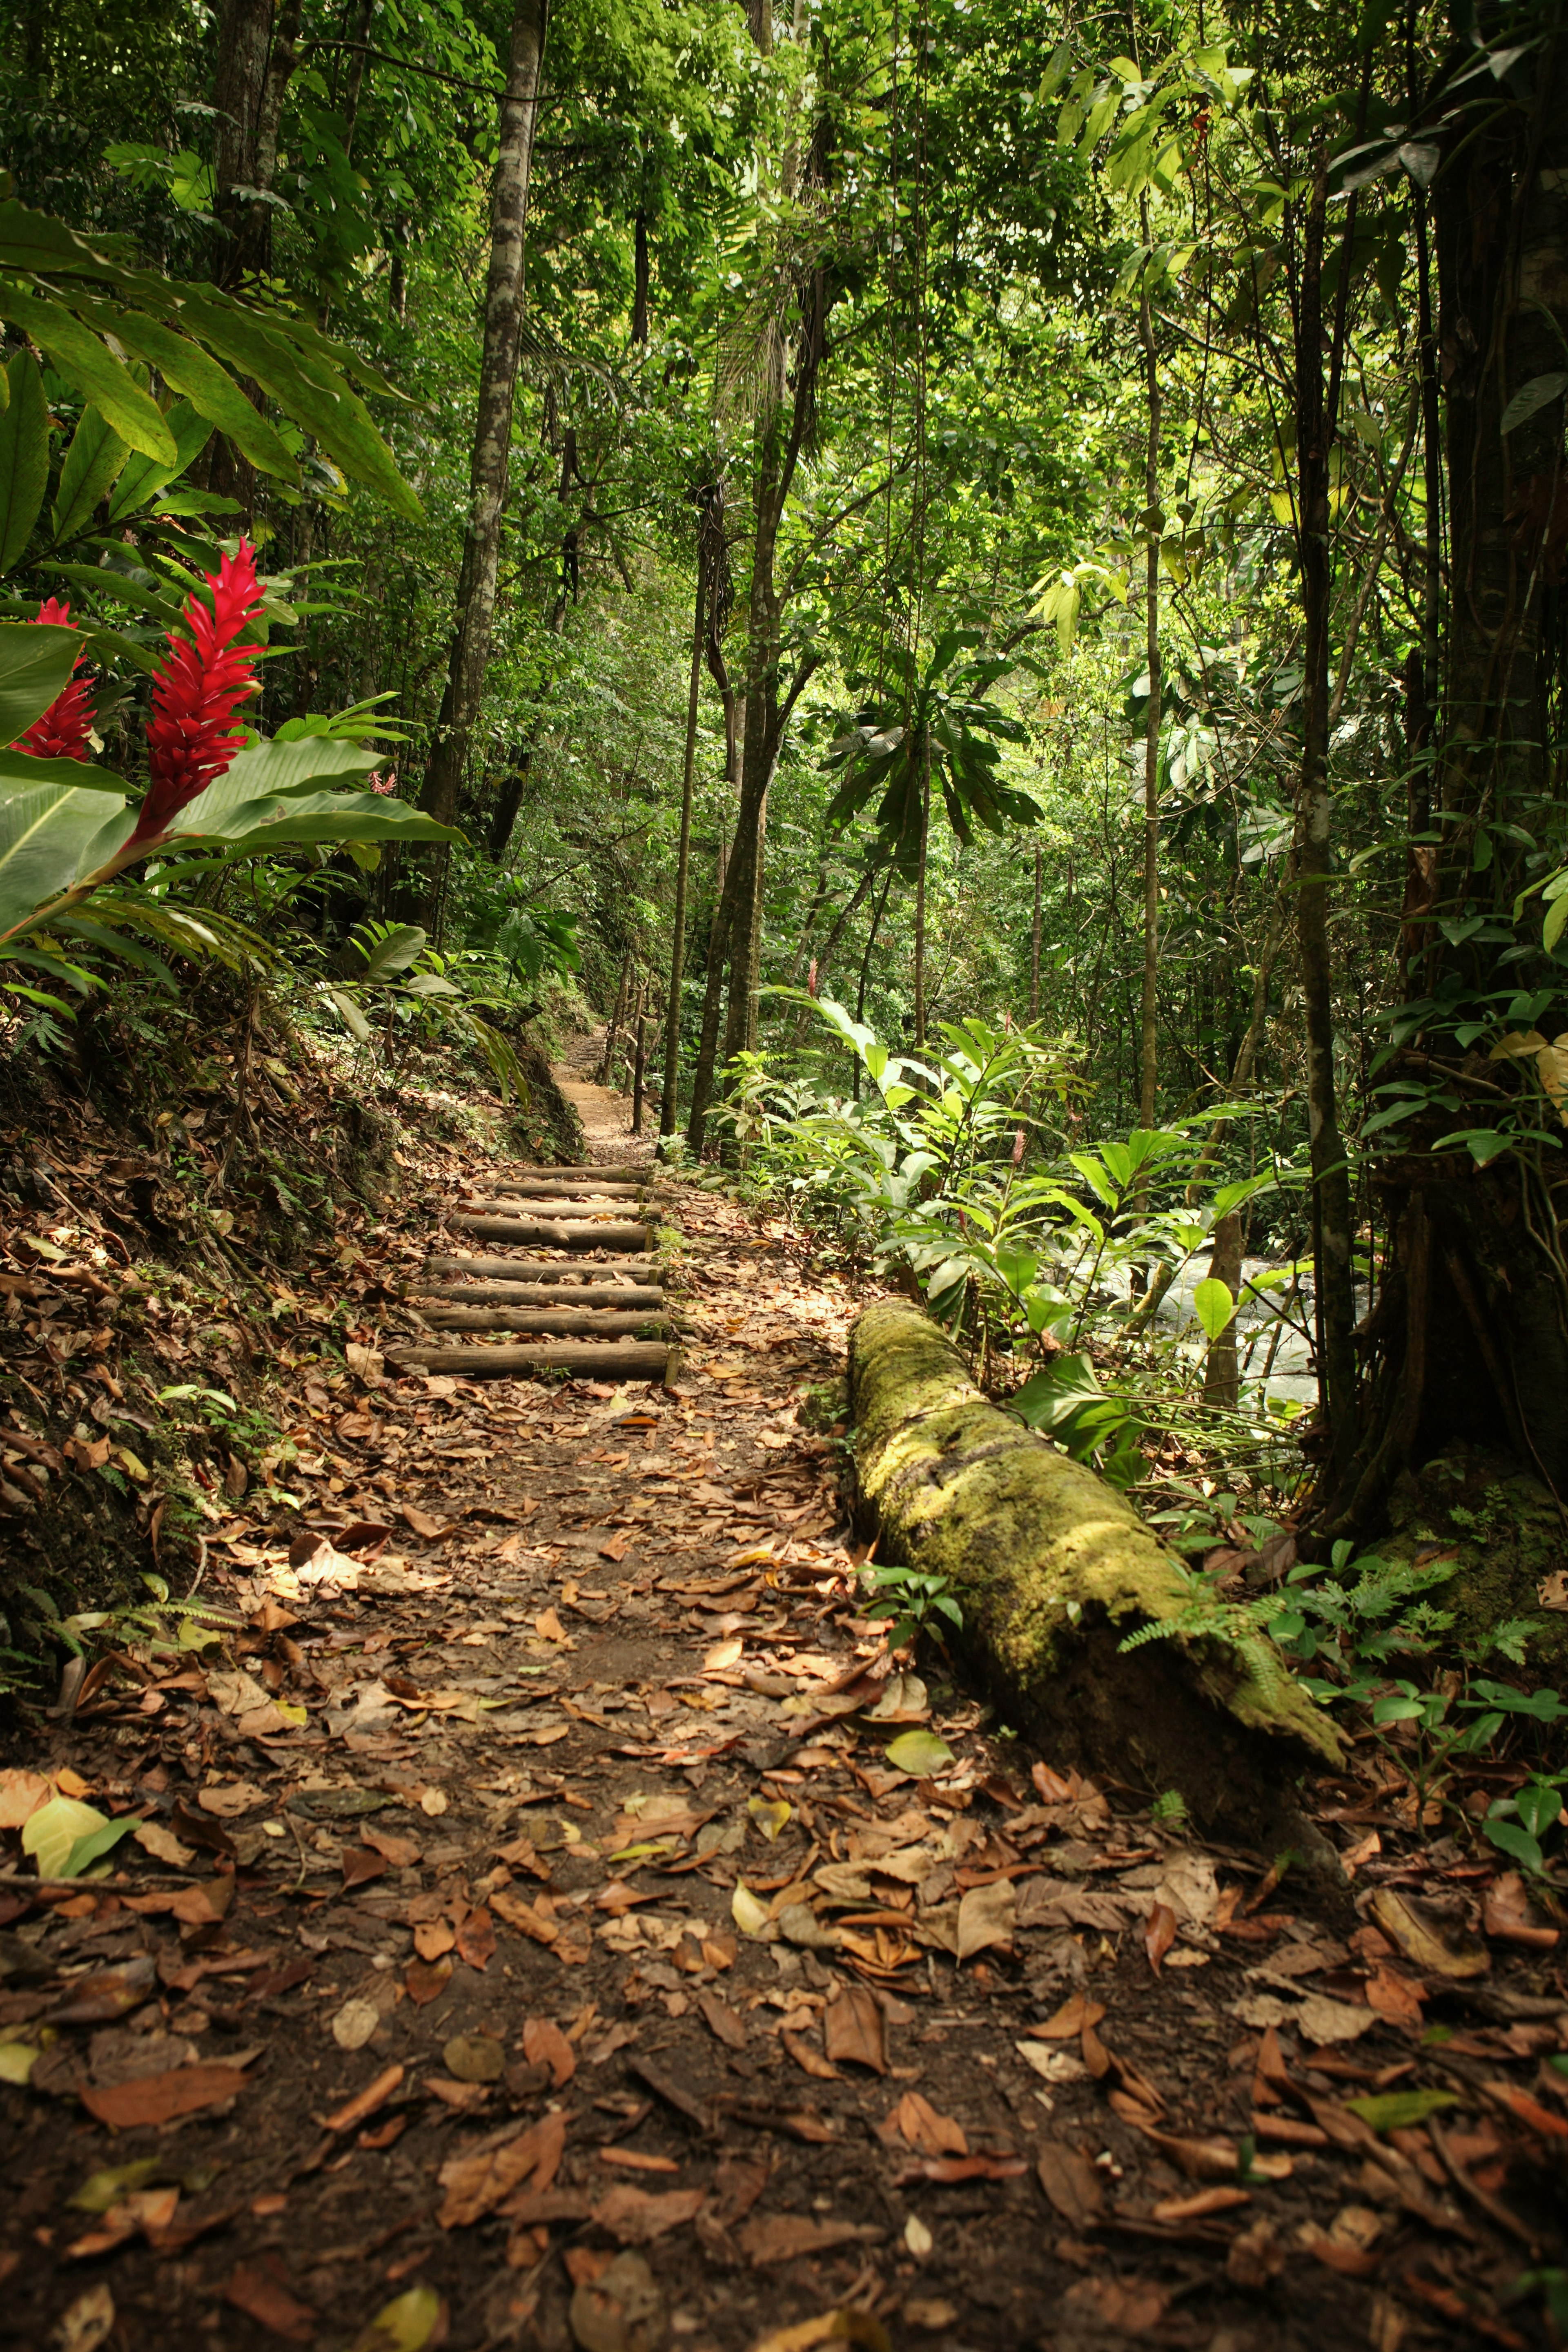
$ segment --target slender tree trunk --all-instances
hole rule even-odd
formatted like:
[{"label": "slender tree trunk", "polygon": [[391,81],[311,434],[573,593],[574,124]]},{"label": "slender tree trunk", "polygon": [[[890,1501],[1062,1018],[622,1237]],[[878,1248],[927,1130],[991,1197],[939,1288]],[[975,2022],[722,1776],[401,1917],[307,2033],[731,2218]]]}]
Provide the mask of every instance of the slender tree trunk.
[{"label": "slender tree trunk", "polygon": [[547,0],[517,0],[499,123],[477,414],[470,469],[470,504],[458,582],[445,693],[429,757],[420,807],[444,824],[454,821],[471,736],[480,709],[493,629],[512,428],[512,409],[525,292],[525,228],[538,87],[546,34]]},{"label": "slender tree trunk", "polygon": [[253,231],[249,215],[265,210],[240,193],[256,188],[259,121],[265,95],[273,31],[273,0],[224,0],[217,25],[213,101],[216,115],[214,170],[216,212],[225,237],[218,272],[223,283],[234,285],[246,268]]},{"label": "slender tree trunk", "polygon": [[646,212],[640,207],[634,220],[634,283],[632,340],[636,345],[646,346],[649,337],[650,256]]},{"label": "slender tree trunk", "polygon": [[[1305,212],[1296,336],[1296,389],[1300,560],[1303,619],[1304,717],[1297,822],[1301,863],[1298,896],[1298,936],[1305,1010],[1319,1385],[1327,1433],[1331,1480],[1354,1441],[1355,1380],[1352,1201],[1346,1154],[1338,1119],[1333,1008],[1333,964],[1329,925],[1333,868],[1332,803],[1328,762],[1332,586],[1330,471],[1338,380],[1338,334],[1330,362],[1333,394],[1325,400],[1322,287],[1327,190],[1327,159],[1319,147]],[[1354,234],[1354,196],[1347,215],[1346,241]]]},{"label": "slender tree trunk", "polygon": [[639,1137],[643,1131],[645,1066],[645,1016],[643,992],[640,991],[635,1024],[632,1082],[632,1110],[631,1132]]},{"label": "slender tree trunk", "polygon": [[[857,993],[855,1017],[857,1023],[863,1023],[865,1003],[873,956],[894,877],[894,869],[890,866],[873,912],[861,966]],[[861,1063],[857,1055],[854,1066],[852,1082],[853,1097],[859,1100]]]},{"label": "slender tree trunk", "polygon": [[[1218,1338],[1209,1343],[1207,1355],[1203,1393],[1206,1405],[1234,1411],[1240,1401],[1236,1322],[1234,1317]],[[1239,1297],[1243,1248],[1243,1223],[1239,1213],[1233,1212],[1219,1220],[1213,1232],[1208,1276],[1224,1283],[1234,1297]]]},{"label": "slender tree trunk", "polygon": [[703,536],[699,530],[695,610],[684,756],[681,814],[674,900],[663,1093],[660,1113],[660,1138],[674,1136],[676,1125],[680,1034],[680,1012],[684,971],[695,766],[702,664],[706,628],[707,563]]},{"label": "slender tree trunk", "polygon": [[922,792],[921,829],[916,884],[915,941],[915,1024],[916,1050],[924,1050],[926,1026],[925,961],[926,957],[926,901],[930,824],[930,756],[927,745]]},{"label": "slender tree trunk", "polygon": [[1040,1018],[1042,887],[1042,852],[1037,843],[1034,852],[1033,906],[1030,967],[1030,1019],[1031,1025]]},{"label": "slender tree trunk", "polygon": [[[1145,524],[1148,533],[1146,562],[1146,646],[1148,699],[1145,720],[1143,964],[1140,1023],[1139,1118],[1142,1128],[1152,1129],[1155,1121],[1157,1067],[1157,988],[1159,923],[1159,747],[1162,710],[1162,681],[1159,626],[1160,497],[1159,463],[1162,404],[1150,299],[1145,289],[1140,300],[1140,334],[1145,358],[1148,422],[1145,461]],[[1141,205],[1145,243],[1148,240],[1147,199]]]}]

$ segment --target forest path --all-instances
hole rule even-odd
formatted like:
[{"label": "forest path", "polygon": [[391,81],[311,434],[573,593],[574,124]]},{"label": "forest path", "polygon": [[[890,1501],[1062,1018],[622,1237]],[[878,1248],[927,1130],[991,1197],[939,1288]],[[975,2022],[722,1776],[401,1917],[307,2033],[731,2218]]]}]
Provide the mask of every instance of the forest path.
[{"label": "forest path", "polygon": [[[0,2343],[382,2351],[446,2344],[596,2352],[798,2352],[834,2333],[871,2347],[1091,2348],[1133,2336],[1222,2352],[1369,2341],[1391,2352],[1416,2310],[1442,2323],[1504,2288],[1523,2258],[1450,2183],[1417,2129],[1379,2139],[1343,2097],[1416,2085],[1420,2004],[1377,1932],[1312,1893],[1246,1916],[1267,1858],[1217,1853],[1025,1755],[964,1692],[897,1670],[862,1610],[832,1439],[810,1433],[813,1393],[840,1372],[852,1297],[781,1223],[693,1185],[659,1182],[688,1352],[680,1391],[360,1374],[307,1390],[299,1440],[339,1475],[299,1510],[216,1529],[205,1591],[240,1622],[232,1659],[108,1681],[32,1761],[72,1791],[142,1822],[97,1884],[0,1885],[0,2041],[38,2049],[30,2088],[7,2087]],[[1422,2069],[1531,2067],[1554,2029],[1507,2023]],[[1495,2099],[1447,2150],[1477,2166],[1502,2148]],[[623,1107],[588,1099],[591,1141],[624,1153]],[[1350,2010],[1353,1934],[1377,1974],[1379,2009]],[[363,2333],[390,2303],[402,2333]]]}]

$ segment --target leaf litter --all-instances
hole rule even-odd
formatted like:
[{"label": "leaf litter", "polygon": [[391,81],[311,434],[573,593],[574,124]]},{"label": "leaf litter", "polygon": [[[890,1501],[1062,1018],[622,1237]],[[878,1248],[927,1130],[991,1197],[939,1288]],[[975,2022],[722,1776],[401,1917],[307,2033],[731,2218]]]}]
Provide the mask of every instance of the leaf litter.
[{"label": "leaf litter", "polygon": [[[226,1491],[207,1524],[207,1639],[171,1659],[128,1652],[0,1782],[0,2084],[14,2249],[0,2256],[20,2341],[302,2343],[411,2352],[442,2342],[740,2351],[838,2342],[1007,2346],[1127,2339],[1273,2347],[1431,2338],[1544,2344],[1513,2280],[1563,2258],[1556,2179],[1568,2114],[1568,2001],[1557,1972],[1556,1899],[1443,1842],[1351,1822],[1374,1789],[1353,1766],[1318,1805],[1353,1876],[1339,1889],[1272,1856],[1218,1850],[1067,1764],[998,1738],[941,1656],[891,1656],[860,1591],[834,1439],[810,1427],[855,1301],[780,1226],[706,1192],[672,1186],[663,1213],[684,1237],[668,1281],[687,1332],[687,1368],[674,1393],[395,1376],[396,1285],[418,1271],[429,1210],[382,1230],[378,1313],[361,1270],[346,1370],[306,1357],[291,1370],[298,1433],[285,1501]],[[432,1154],[431,1177],[455,1196],[463,1170]]]}]

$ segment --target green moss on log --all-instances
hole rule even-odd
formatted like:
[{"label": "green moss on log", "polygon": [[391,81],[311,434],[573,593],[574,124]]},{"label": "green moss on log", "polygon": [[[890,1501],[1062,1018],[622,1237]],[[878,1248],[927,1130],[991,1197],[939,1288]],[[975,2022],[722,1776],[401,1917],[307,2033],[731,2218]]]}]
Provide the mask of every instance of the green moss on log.
[{"label": "green moss on log", "polygon": [[890,1299],[867,1309],[851,1335],[850,1370],[859,1482],[883,1538],[883,1553],[946,1574],[966,1614],[961,1646],[1016,1728],[1030,1731],[1063,1761],[1082,1761],[1162,1789],[1177,1787],[1196,1811],[1217,1820],[1268,1811],[1258,1781],[1278,1789],[1282,1771],[1342,1759],[1332,1726],[1267,1648],[1177,1633],[1124,1654],[1119,1643],[1144,1624],[1172,1623],[1192,1610],[1193,1586],[1121,1495],[983,1397],[952,1344],[917,1307]]}]

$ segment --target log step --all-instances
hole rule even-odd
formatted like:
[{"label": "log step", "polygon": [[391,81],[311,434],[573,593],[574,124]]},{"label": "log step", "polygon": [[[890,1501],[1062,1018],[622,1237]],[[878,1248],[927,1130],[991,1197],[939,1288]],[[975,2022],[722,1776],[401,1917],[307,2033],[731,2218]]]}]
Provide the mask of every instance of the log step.
[{"label": "log step", "polygon": [[669,1336],[669,1322],[659,1311],[569,1310],[513,1306],[446,1306],[421,1307],[418,1311],[433,1330],[511,1331],[549,1336],[579,1336],[607,1340],[625,1338],[652,1339]]},{"label": "log step", "polygon": [[483,1195],[465,1198],[461,1206],[465,1214],[497,1215],[544,1215],[555,1220],[574,1221],[635,1214],[634,1202],[595,1197],[553,1199],[538,1202]]},{"label": "log step", "polygon": [[479,1238],[573,1249],[632,1249],[648,1247],[648,1228],[642,1224],[601,1222],[591,1219],[554,1222],[505,1218],[457,1213],[448,1220],[454,1227]]},{"label": "log step", "polygon": [[646,1192],[645,1186],[632,1180],[608,1179],[591,1181],[585,1180],[553,1183],[541,1180],[497,1180],[493,1188],[497,1193],[508,1197],[561,1199],[589,1196],[634,1198]]},{"label": "log step", "polygon": [[658,1381],[666,1385],[674,1377],[679,1354],[662,1342],[626,1342],[607,1344],[486,1345],[412,1346],[387,1354],[394,1368],[406,1367],[468,1378],[499,1377],[529,1378],[552,1370],[595,1380]]},{"label": "log step", "polygon": [[549,1166],[535,1166],[526,1163],[512,1163],[512,1178],[529,1181],[614,1181],[645,1182],[655,1171],[655,1163],[648,1160],[620,1163],[566,1163]]},{"label": "log step", "polygon": [[[430,1303],[477,1306],[558,1307],[612,1311],[663,1311],[665,1302],[663,1287],[643,1285],[601,1286],[596,1289],[582,1284],[530,1284],[503,1280],[430,1284],[420,1296]],[[410,1301],[423,1312],[428,1311],[418,1297]]]},{"label": "log step", "polygon": [[629,1278],[644,1283],[657,1275],[657,1265],[651,1254],[597,1261],[567,1261],[444,1253],[426,1259],[425,1273],[525,1282],[536,1277],[555,1286],[568,1274],[581,1283],[611,1283]]}]

